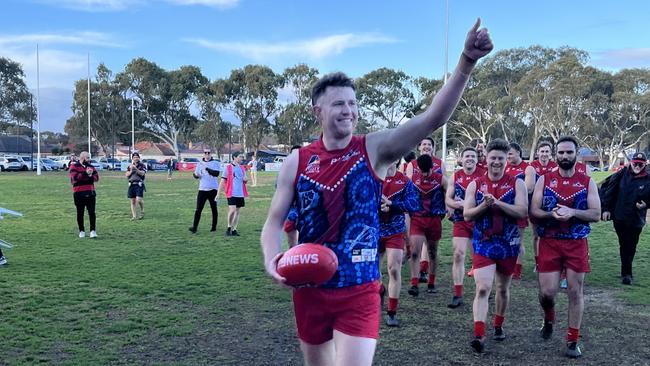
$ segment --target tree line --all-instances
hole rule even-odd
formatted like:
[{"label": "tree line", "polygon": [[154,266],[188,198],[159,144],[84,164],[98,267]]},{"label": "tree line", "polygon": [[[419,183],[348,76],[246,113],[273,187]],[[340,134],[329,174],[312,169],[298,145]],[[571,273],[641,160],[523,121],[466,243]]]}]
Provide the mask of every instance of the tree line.
[{"label": "tree line", "polygon": [[[602,164],[613,164],[618,154],[636,146],[646,145],[650,139],[650,69],[624,69],[614,74],[588,65],[588,52],[569,47],[551,48],[532,46],[500,51],[482,61],[473,73],[465,93],[449,124],[448,145],[455,150],[474,139],[488,140],[497,136],[518,142],[532,152],[540,140],[556,140],[560,135],[571,134],[597,153]],[[310,88],[320,75],[318,70],[305,64],[298,64],[279,73],[264,65],[250,65],[231,71],[229,77],[210,81],[197,66],[183,66],[175,70],[166,70],[149,60],[138,58],[133,60],[121,71],[115,74],[103,64],[99,65],[90,85],[91,134],[98,144],[106,149],[115,140],[130,144],[131,116],[131,100],[134,100],[134,118],[138,136],[148,135],[150,139],[168,143],[178,155],[181,144],[199,140],[218,151],[235,132],[247,150],[256,151],[266,136],[274,135],[279,143],[288,146],[307,142],[318,133],[318,125],[311,112]],[[356,79],[359,113],[358,134],[397,126],[423,110],[442,86],[442,80],[411,76],[399,70],[380,67]],[[0,131],[6,131],[34,117],[20,64],[0,57]],[[87,137],[87,79],[76,81],[72,107],[73,116],[66,121],[65,130],[73,140]]]}]

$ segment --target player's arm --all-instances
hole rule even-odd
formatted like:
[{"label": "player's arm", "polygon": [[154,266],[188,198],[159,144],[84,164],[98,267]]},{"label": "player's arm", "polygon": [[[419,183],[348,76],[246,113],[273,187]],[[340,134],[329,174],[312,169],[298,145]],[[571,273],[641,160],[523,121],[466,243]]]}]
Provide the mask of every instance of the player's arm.
[{"label": "player's arm", "polygon": [[379,131],[367,135],[367,151],[372,164],[376,171],[382,171],[393,162],[405,154],[423,138],[429,135],[435,130],[445,124],[455,109],[461,97],[471,73],[479,59],[485,56],[492,50],[493,46],[486,28],[479,30],[480,18],[469,31],[466,38],[463,52],[453,74],[435,96],[431,104],[426,111],[412,118],[407,122],[394,129]]},{"label": "player's arm", "polygon": [[286,280],[276,272],[277,262],[281,256],[281,250],[283,230],[283,225],[293,201],[294,195],[294,180],[297,172],[298,164],[298,152],[294,151],[287,159],[281,168],[278,177],[276,190],[272,200],[268,215],[261,234],[261,244],[264,257],[264,263],[267,273],[278,283],[283,284]]},{"label": "player's arm", "polygon": [[195,179],[199,179],[201,177],[202,173],[202,171],[203,163],[198,163],[200,164],[197,164],[193,173],[194,174],[192,174]]},{"label": "player's arm", "polygon": [[597,222],[600,220],[601,208],[601,204],[596,183],[592,178],[590,178],[587,199],[588,209],[584,210],[576,209],[575,208],[573,216],[578,219],[583,221],[592,222]]},{"label": "player's arm", "polygon": [[524,180],[527,191],[527,195],[533,193],[535,186],[535,181],[536,173],[535,168],[529,165],[525,170],[525,180]]},{"label": "player's arm", "polygon": [[535,185],[530,209],[530,213],[532,217],[539,219],[548,219],[552,218],[552,213],[546,211],[542,209],[542,205],[544,186],[544,174],[538,180]]},{"label": "player's arm", "polygon": [[409,162],[407,165],[406,169],[404,174],[410,179],[412,179],[413,175],[414,166]]},{"label": "player's arm", "polygon": [[452,182],[455,182],[455,179],[450,179],[449,183],[447,186],[445,197],[445,202],[447,206],[448,207],[453,210],[460,209],[464,208],[463,207],[463,202],[461,201],[456,201],[455,196],[455,184]]},{"label": "player's arm", "polygon": [[517,179],[515,185],[515,200],[514,204],[509,204],[499,200],[495,200],[495,206],[497,207],[507,215],[514,218],[519,219],[526,218],[528,211],[528,194],[525,183],[521,179]]},{"label": "player's arm", "polygon": [[487,203],[487,200],[483,200],[478,206],[476,203],[476,182],[472,181],[468,186],[466,190],[464,203],[463,206],[463,214],[465,221],[472,221],[476,218],[484,213],[489,207]]}]

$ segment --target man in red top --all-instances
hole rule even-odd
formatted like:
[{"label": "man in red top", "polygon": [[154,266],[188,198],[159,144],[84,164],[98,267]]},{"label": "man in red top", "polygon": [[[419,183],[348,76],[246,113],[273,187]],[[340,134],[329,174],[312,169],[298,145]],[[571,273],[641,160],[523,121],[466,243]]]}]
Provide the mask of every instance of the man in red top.
[{"label": "man in red top", "polygon": [[487,164],[486,159],[485,144],[483,140],[479,139],[477,139],[475,145],[475,146],[477,153],[477,167],[481,168],[487,171]]},{"label": "man in red top", "polygon": [[[519,144],[515,143],[509,143],[508,160],[509,163],[505,169],[505,173],[511,176],[524,181],[526,186],[528,195],[532,193],[534,186],[535,173],[534,169],[522,159],[522,150]],[[525,253],[525,248],[522,240],[520,250],[514,274],[513,274],[512,278],[517,280],[521,279],[523,258]],[[520,235],[523,239],[525,229],[528,225],[528,218],[524,217],[518,221],[518,225],[521,232]]]},{"label": "man in red top", "polygon": [[456,171],[448,184],[446,194],[445,201],[448,208],[452,211],[450,219],[453,223],[453,239],[452,237],[453,252],[452,277],[454,285],[454,295],[451,302],[448,306],[450,308],[455,308],[463,304],[463,287],[465,254],[467,248],[467,244],[471,242],[473,227],[473,223],[464,220],[463,213],[463,207],[465,196],[465,191],[468,185],[477,178],[486,174],[486,170],[476,166],[477,158],[477,150],[471,147],[466,147],[461,153],[461,159],[462,169]]},{"label": "man in red top", "polygon": [[69,174],[73,189],[74,202],[77,210],[77,222],[79,230],[79,238],[85,238],[84,215],[85,208],[87,209],[90,222],[90,238],[97,238],[96,229],[96,216],[95,212],[96,196],[94,185],[100,178],[96,170],[90,163],[90,157],[88,152],[84,151],[80,153],[79,160],[71,164],[69,168]]},{"label": "man in red top", "polygon": [[[547,173],[558,169],[558,166],[556,162],[552,160],[552,156],[553,148],[550,142],[546,141],[543,141],[539,143],[537,150],[537,159],[533,161],[530,165],[535,171],[535,183],[539,178],[539,177]],[[538,253],[538,244],[539,238],[537,234],[537,228],[534,220],[531,219],[533,244],[535,263],[537,263]],[[532,203],[532,193],[530,199]]]},{"label": "man in red top", "polygon": [[352,136],[359,117],[354,83],[342,73],[326,75],[315,84],[312,90],[313,112],[322,127],[322,135],[319,140],[289,155],[278,176],[278,184],[261,237],[266,272],[279,284],[285,284],[287,280],[277,273],[277,265],[281,256],[283,223],[292,204],[296,202],[298,214],[297,225],[301,243],[310,242],[325,245],[337,254],[339,267],[330,281],[320,287],[295,289],[293,294],[296,323],[305,363],[309,365],[371,365],[378,335],[380,314],[379,301],[379,267],[377,255],[381,193],[381,183],[389,166],[406,153],[423,138],[445,124],[455,109],[476,62],[490,52],[493,47],[486,29],[481,29],[479,20],[468,33],[461,58],[453,74],[435,96],[429,108],[396,128],[374,132],[364,136]]},{"label": "man in red top", "polygon": [[559,139],[556,145],[556,153],[559,170],[542,175],[536,183],[530,213],[537,219],[538,233],[540,237],[538,262],[539,282],[539,300],[544,313],[544,324],[540,335],[545,339],[549,339],[552,335],[555,318],[555,298],[557,294],[561,270],[566,269],[567,273],[569,308],[566,355],[571,358],[581,357],[581,351],[577,345],[584,307],[583,289],[585,274],[590,271],[588,243],[587,239],[590,232],[589,223],[600,221],[600,200],[596,183],[589,177],[575,171],[576,155],[579,146],[575,138],[567,136]]}]

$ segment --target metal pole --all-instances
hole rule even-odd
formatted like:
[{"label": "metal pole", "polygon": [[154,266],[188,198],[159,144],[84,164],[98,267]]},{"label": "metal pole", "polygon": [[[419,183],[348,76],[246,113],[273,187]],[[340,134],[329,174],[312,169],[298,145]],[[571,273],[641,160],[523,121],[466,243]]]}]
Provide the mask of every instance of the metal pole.
[{"label": "metal pole", "polygon": [[34,119],[33,110],[33,96],[30,91],[30,134],[31,150],[30,154],[32,163],[34,160],[34,142],[33,138],[34,136],[33,123]]},{"label": "metal pole", "polygon": [[91,103],[90,96],[90,63],[89,54],[88,52],[87,73],[87,99],[88,107],[87,105],[88,125],[88,152],[92,158],[91,143],[91,130],[90,103]]},{"label": "metal pole", "polygon": [[131,144],[133,150],[135,145],[134,130],[134,98],[132,98],[131,108],[132,126],[132,142]]},{"label": "metal pole", "polygon": [[41,156],[40,147],[40,80],[39,49],[37,43],[37,166],[37,175],[41,176],[41,167],[40,160]]},{"label": "metal pole", "polygon": [[[444,71],[443,82],[445,85],[447,81],[448,69],[448,49],[449,27],[449,0],[446,0],[445,25],[445,48],[444,67]],[[447,151],[447,123],[444,123],[442,131],[442,157],[443,167],[446,163]]]}]

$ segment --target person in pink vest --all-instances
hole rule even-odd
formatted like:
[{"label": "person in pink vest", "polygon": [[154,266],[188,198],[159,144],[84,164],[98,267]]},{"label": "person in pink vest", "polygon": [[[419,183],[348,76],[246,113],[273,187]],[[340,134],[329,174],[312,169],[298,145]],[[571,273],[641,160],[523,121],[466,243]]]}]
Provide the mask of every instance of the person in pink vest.
[{"label": "person in pink vest", "polygon": [[[228,216],[228,227],[226,232],[226,236],[240,236],[237,230],[237,226],[239,221],[240,209],[245,206],[245,199],[248,195],[246,185],[248,180],[245,166],[241,165],[243,157],[239,152],[235,152],[231,163],[223,166],[222,178],[225,182],[219,187],[220,191],[223,189],[226,195],[229,207]],[[216,195],[218,199],[219,194]]]}]

